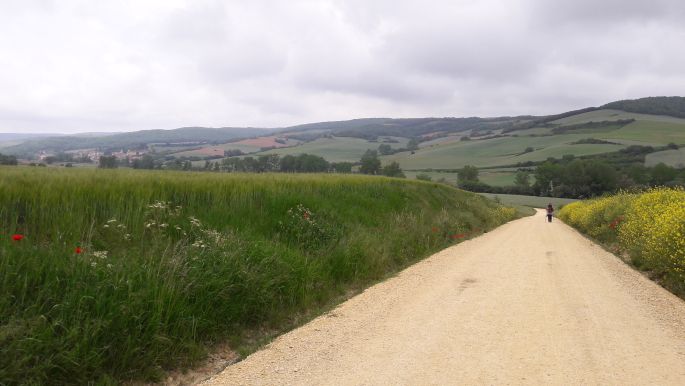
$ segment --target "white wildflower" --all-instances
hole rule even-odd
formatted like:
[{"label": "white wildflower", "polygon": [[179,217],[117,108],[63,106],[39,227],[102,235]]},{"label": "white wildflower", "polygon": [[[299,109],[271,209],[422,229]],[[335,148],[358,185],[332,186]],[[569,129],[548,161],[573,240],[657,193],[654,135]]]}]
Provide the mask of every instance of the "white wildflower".
[{"label": "white wildflower", "polygon": [[191,216],[190,218],[189,216],[189,220],[192,226],[197,227],[201,227],[202,225],[200,221],[196,218]]},{"label": "white wildflower", "polygon": [[93,256],[99,259],[101,259],[103,260],[107,258],[108,252],[109,251],[93,251]]}]

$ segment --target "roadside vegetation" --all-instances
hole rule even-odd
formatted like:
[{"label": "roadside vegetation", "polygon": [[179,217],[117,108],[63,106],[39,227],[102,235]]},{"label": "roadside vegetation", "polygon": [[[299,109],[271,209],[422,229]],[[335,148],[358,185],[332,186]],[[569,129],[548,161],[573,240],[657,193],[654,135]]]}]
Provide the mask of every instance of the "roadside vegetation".
[{"label": "roadside vegetation", "polygon": [[291,328],[305,314],[314,312],[440,249],[486,231],[514,218],[516,212],[477,195],[438,184],[380,177],[327,175],[189,173],[162,171],[4,167],[0,171],[0,353],[0,384],[84,384],[159,379],[166,369],[191,366],[206,355],[206,347],[227,341],[237,348],[245,336]]},{"label": "roadside vegetation", "polygon": [[566,205],[559,214],[560,218],[570,225],[593,238],[607,245],[615,247],[620,253],[626,254],[637,268],[648,271],[653,278],[680,296],[685,298],[685,189],[679,188],[655,188],[642,193],[623,193],[587,201],[581,201]]}]

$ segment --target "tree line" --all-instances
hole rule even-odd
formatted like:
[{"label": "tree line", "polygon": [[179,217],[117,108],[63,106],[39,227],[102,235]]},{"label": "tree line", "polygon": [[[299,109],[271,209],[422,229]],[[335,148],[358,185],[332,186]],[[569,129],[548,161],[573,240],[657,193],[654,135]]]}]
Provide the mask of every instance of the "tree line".
[{"label": "tree line", "polygon": [[100,156],[99,167],[104,168],[131,167],[135,169],[161,169],[195,171],[234,172],[257,173],[273,172],[294,173],[352,173],[355,166],[357,166],[359,173],[404,178],[405,176],[397,162],[393,162],[383,167],[379,158],[378,150],[367,150],[358,162],[329,162],[324,158],[316,155],[306,154],[280,156],[276,154],[262,155],[255,157],[251,156],[239,157],[230,157],[214,162],[207,160],[202,167],[194,167],[191,161],[182,159],[156,160],[151,155],[145,155],[141,158],[132,161],[124,160],[118,160],[113,156]]},{"label": "tree line", "polygon": [[5,155],[1,153],[0,154],[0,165],[17,165],[18,161],[16,157],[12,155]]},{"label": "tree line", "polygon": [[[545,196],[569,198],[587,198],[615,192],[621,189],[642,188],[654,186],[685,186],[685,169],[679,169],[660,163],[652,167],[647,167],[642,164],[623,165],[618,167],[602,160],[596,159],[577,159],[567,156],[561,159],[549,159],[533,168],[520,168],[516,173],[513,185],[505,186],[492,186],[478,180],[478,168],[468,165],[458,171],[458,187],[468,191],[494,193]],[[534,176],[534,182],[530,181]]]}]

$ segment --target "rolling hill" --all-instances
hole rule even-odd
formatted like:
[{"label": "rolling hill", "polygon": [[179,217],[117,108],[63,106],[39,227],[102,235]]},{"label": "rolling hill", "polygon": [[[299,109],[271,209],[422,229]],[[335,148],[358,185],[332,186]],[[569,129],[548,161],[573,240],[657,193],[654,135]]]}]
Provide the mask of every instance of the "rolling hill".
[{"label": "rolling hill", "polygon": [[[640,103],[631,104],[633,112],[611,109],[617,104],[610,104],[597,108],[589,108],[547,117],[499,118],[488,120],[467,118],[463,121],[443,120],[442,131],[427,133],[425,127],[426,121],[418,125],[401,127],[400,133],[410,132],[422,140],[418,150],[401,152],[381,157],[385,164],[396,161],[412,175],[433,169],[453,170],[471,164],[479,167],[499,168],[491,177],[494,184],[511,183],[515,169],[504,167],[523,163],[543,161],[550,157],[560,158],[564,155],[585,156],[614,152],[635,145],[659,147],[671,143],[685,145],[685,119],[669,115],[656,115],[643,112],[666,110],[649,109],[659,98],[647,98],[646,107],[642,108]],[[382,141],[374,139],[376,134],[387,132],[373,125],[387,125],[385,130],[389,130],[391,120],[359,120],[354,123],[358,131],[365,125],[369,130],[365,138],[345,136],[351,126],[337,126],[333,123],[306,125],[306,129],[315,130],[319,133],[317,138],[297,146],[260,152],[254,154],[278,154],[282,155],[306,153],[319,155],[332,161],[345,160],[358,160],[367,149],[376,149]],[[671,151],[660,156],[649,157],[651,163],[656,159],[675,166],[683,163],[680,151]],[[302,126],[292,131],[283,131],[280,135],[301,134]],[[401,141],[392,148],[402,148],[406,142]],[[442,174],[448,181],[455,177],[448,174]],[[673,97],[663,99],[673,106]],[[434,120],[431,125],[439,126]]]},{"label": "rolling hill", "polygon": [[266,129],[250,128],[232,128],[228,127],[220,128],[192,127],[185,127],[172,130],[148,130],[113,134],[104,136],[95,136],[89,135],[59,136],[27,140],[19,144],[1,149],[2,153],[24,156],[41,151],[60,152],[72,150],[97,148],[104,149],[141,148],[154,144],[182,143],[199,144],[220,144],[239,138],[261,135],[265,133]]},{"label": "rolling hill", "polygon": [[[243,128],[184,128],[173,130],[158,130],[123,133],[96,138],[69,136],[28,140],[20,144],[0,149],[3,153],[26,155],[42,150],[59,151],[87,148],[139,148],[155,144],[155,149],[166,157],[186,158],[204,164],[204,159],[216,159],[222,157],[225,150],[239,150],[249,156],[314,154],[333,162],[356,162],[368,150],[376,149],[383,143],[390,145],[393,153],[380,157],[384,164],[396,161],[412,175],[433,170],[455,170],[468,164],[491,169],[490,179],[496,184],[511,182],[515,170],[512,166],[543,161],[550,157],[560,158],[565,155],[586,156],[615,152],[633,145],[652,146],[655,154],[669,143],[685,145],[685,97],[650,97],[641,99],[612,102],[599,107],[591,107],[548,116],[440,118],[416,118],[410,119],[370,118],[314,123],[271,129]],[[681,151],[673,150],[647,157],[649,163],[662,162],[678,167],[684,163]],[[411,137],[419,141],[419,148],[412,151],[406,149]],[[448,180],[454,176],[445,175]]]}]

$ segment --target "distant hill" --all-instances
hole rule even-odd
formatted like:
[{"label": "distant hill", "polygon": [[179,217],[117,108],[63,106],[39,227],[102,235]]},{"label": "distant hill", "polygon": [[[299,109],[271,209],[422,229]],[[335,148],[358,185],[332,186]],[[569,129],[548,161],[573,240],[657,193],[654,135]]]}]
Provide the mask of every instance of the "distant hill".
[{"label": "distant hill", "polygon": [[39,138],[54,136],[54,134],[36,133],[0,133],[0,142],[16,141],[20,141]]},{"label": "distant hill", "polygon": [[685,97],[672,96],[674,97],[649,97],[631,100],[623,100],[609,103],[601,107],[607,109],[621,110],[628,112],[657,115],[666,115],[681,118],[685,118]]},{"label": "distant hill", "polygon": [[[633,100],[616,101],[600,107],[590,107],[547,116],[456,117],[408,118],[370,118],[312,123],[279,128],[228,128],[185,127],[173,130],[151,130],[95,136],[86,134],[45,138],[27,139],[20,143],[10,141],[0,152],[20,156],[35,156],[39,151],[59,152],[81,149],[119,150],[148,148],[154,144],[159,152],[172,157],[186,157],[189,151],[197,151],[197,157],[221,157],[226,150],[238,150],[252,154],[269,153],[286,154],[306,152],[330,159],[356,160],[368,149],[377,149],[380,143],[392,143],[393,153],[392,158],[398,160],[402,166],[415,169],[440,168],[452,168],[468,162],[481,166],[507,165],[564,154],[579,156],[615,150],[615,146],[646,145],[685,144],[685,97],[650,97]],[[241,138],[268,136],[271,142],[275,141],[285,146],[253,146],[249,151],[236,141]],[[401,151],[411,137],[421,141],[421,149],[407,152]],[[487,160],[476,161],[476,156],[485,156]],[[531,146],[534,151],[522,152]]]},{"label": "distant hill", "polygon": [[373,118],[326,122],[307,124],[289,127],[280,130],[281,133],[303,133],[325,132],[335,136],[363,138],[369,139],[381,136],[416,137],[433,133],[453,133],[471,130],[484,131],[495,129],[503,129],[526,123],[539,118],[531,116],[521,116],[517,117],[506,117],[484,118],[477,117],[457,118],[407,118],[403,119],[383,118]]},{"label": "distant hill", "polygon": [[266,133],[267,129],[249,128],[228,128],[186,127],[172,130],[149,130],[121,133],[102,136],[85,135],[63,136],[36,139],[2,149],[3,153],[23,156],[42,151],[60,152],[79,149],[88,149],[93,148],[114,150],[124,148],[141,148],[153,144],[180,143],[214,144],[223,143],[239,138],[262,135]]}]

